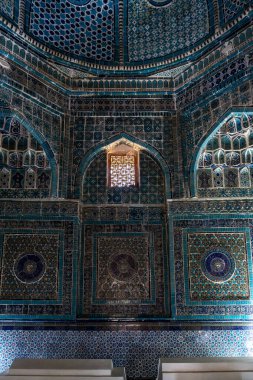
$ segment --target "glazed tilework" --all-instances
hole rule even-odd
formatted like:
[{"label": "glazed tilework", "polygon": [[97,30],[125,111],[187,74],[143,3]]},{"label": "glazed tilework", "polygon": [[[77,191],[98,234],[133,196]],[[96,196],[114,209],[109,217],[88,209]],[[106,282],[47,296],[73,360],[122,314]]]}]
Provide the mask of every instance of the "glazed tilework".
[{"label": "glazed tilework", "polygon": [[201,196],[205,196],[205,189],[210,195],[213,189],[216,196],[219,192],[221,196],[225,196],[228,189],[228,195],[236,196],[239,194],[251,194],[250,188],[252,188],[251,177],[252,177],[251,166],[252,159],[251,148],[253,134],[252,129],[252,115],[250,112],[244,113],[237,113],[233,112],[230,117],[224,119],[215,131],[217,132],[206,140],[201,149],[197,164],[197,172],[196,179],[198,188]]},{"label": "glazed tilework", "polygon": [[[174,237],[170,244],[171,253],[173,257],[170,262],[171,272],[175,271],[175,298],[173,302],[172,314],[179,319],[221,319],[225,318],[246,320],[251,318],[252,312],[252,263],[251,244],[253,232],[251,226],[251,207],[249,202],[245,211],[245,202],[207,200],[202,202],[198,201],[178,202],[169,206],[170,232]],[[202,279],[201,284],[198,277]]]},{"label": "glazed tilework", "polygon": [[50,194],[51,182],[51,175],[52,175],[48,158],[49,152],[46,153],[36,138],[15,118],[6,117],[0,125],[0,195],[3,197],[16,197],[21,196],[36,197],[48,197]]},{"label": "glazed tilework", "polygon": [[55,235],[42,233],[38,234],[23,234],[21,233],[11,234],[6,233],[1,236],[2,244],[1,271],[0,302],[3,303],[3,300],[57,300],[59,293],[59,279],[62,275],[62,269],[59,262],[59,234]]},{"label": "glazed tilework", "polygon": [[[41,198],[51,196],[56,196],[58,177],[56,160],[59,158],[59,154],[61,137],[60,128],[60,120],[57,116],[47,112],[37,105],[26,101],[23,97],[18,97],[18,102],[15,95],[12,93],[12,106],[16,108],[14,112],[0,101],[1,129],[1,162],[0,166],[3,171],[1,174],[2,183],[0,192],[2,198]],[[0,94],[6,97],[6,93]],[[26,114],[25,118],[23,112]]]},{"label": "glazed tilework", "polygon": [[[163,116],[153,116],[151,111],[156,105],[160,111],[165,110],[169,102],[160,100],[155,103],[148,99],[136,100],[113,99],[110,101],[103,99],[94,103],[94,99],[88,99],[86,104],[82,103],[86,110],[92,107],[96,107],[97,111],[100,109],[111,114],[111,107],[113,107],[115,113],[130,111],[137,108],[138,110],[135,114],[130,116],[124,115],[124,117],[116,116],[107,117],[103,116],[99,117],[80,117],[75,119],[75,124],[73,128],[73,135],[74,145],[72,155],[73,164],[72,181],[73,185],[75,181],[75,174],[85,153],[90,149],[121,133],[125,133],[155,148],[164,158],[170,169],[173,170],[173,126],[175,122],[173,114],[167,114]],[[160,168],[155,169],[156,163],[144,152],[141,156],[141,171],[147,173],[148,170],[160,172]],[[99,171],[101,174],[106,171],[106,161],[103,155],[99,157],[101,161],[98,165],[99,158],[95,159],[91,166],[98,167],[92,172]],[[96,174],[96,179],[97,192],[105,186],[105,180]],[[161,202],[161,194],[158,188],[158,194],[155,196],[153,201],[147,199],[144,203],[154,203]],[[146,117],[137,116],[146,109],[150,111],[150,116]],[[94,196],[94,202],[97,202],[96,198],[104,196],[101,192]],[[145,189],[145,192],[152,193],[152,189]],[[122,194],[123,197],[129,198],[129,194]],[[151,186],[151,183],[147,184],[143,183],[142,186]],[[88,200],[86,189],[85,202]],[[101,184],[97,183],[99,177],[100,177]],[[156,180],[154,186],[157,187],[158,183]],[[151,175],[155,178],[155,173]],[[134,198],[138,197],[135,193]],[[162,186],[161,180],[159,186]],[[144,175],[142,180],[145,181]]]},{"label": "glazed tilework", "polygon": [[[239,232],[221,233],[217,227],[216,232],[209,233],[204,231],[196,232],[187,232],[185,238],[187,246],[188,271],[189,285],[189,298],[191,301],[246,300],[250,297],[246,242],[247,237],[245,233]],[[187,261],[183,264],[187,267]]]},{"label": "glazed tilework", "polygon": [[253,352],[253,334],[252,329],[229,329],[224,328],[217,329],[203,329],[186,330],[182,328],[168,331],[156,330],[142,331],[138,330],[126,331],[70,331],[62,331],[48,330],[38,331],[16,330],[0,331],[0,371],[7,370],[15,358],[74,358],[112,358],[114,366],[125,366],[128,378],[157,378],[158,361],[160,357],[170,357],[174,358],[183,357],[251,357]]},{"label": "glazed tilework", "polygon": [[13,18],[14,12],[14,6],[15,0],[2,0],[0,4],[0,11],[7,15],[8,17]]},{"label": "glazed tilework", "polygon": [[143,302],[147,303],[154,302],[154,274],[151,269],[154,267],[153,248],[153,239],[152,235],[141,233],[101,233],[94,236],[93,246],[94,252],[93,263],[94,261],[93,284],[93,304],[107,303],[124,304],[139,303]]},{"label": "glazed tilework", "polygon": [[[25,23],[25,31],[29,37],[29,47],[46,59],[50,57],[57,64],[72,66],[72,59],[75,59],[74,66],[80,70],[85,69],[95,75],[107,76],[116,75],[131,77],[133,75],[151,74],[161,69],[168,69],[176,63],[185,64],[189,60],[193,62],[203,54],[217,47],[214,40],[215,29],[221,26],[219,40],[223,40],[242,28],[247,22],[247,16],[240,18],[244,9],[248,9],[245,1],[219,0],[215,1],[207,0],[203,3],[199,0],[195,0],[190,4],[184,0],[180,0],[179,4],[169,0],[164,2],[168,3],[166,7],[156,6],[156,1],[139,2],[118,0],[114,1],[95,0],[91,3],[76,1],[69,2],[60,1],[54,6],[47,0],[27,0],[20,3],[16,0],[14,9],[16,13],[14,22],[20,26],[20,30],[14,30],[10,24],[6,29],[15,37],[23,30]],[[232,31],[229,21],[238,19]],[[3,17],[8,17],[6,10]],[[97,90],[96,84],[93,91]],[[179,9],[184,11],[179,13]]]},{"label": "glazed tilework", "polygon": [[[218,99],[210,99],[203,107],[199,108],[199,104],[195,104],[192,109],[185,112],[180,122],[182,126],[182,149],[184,172],[185,181],[189,184],[190,188],[189,190],[193,196],[196,194],[195,170],[193,166],[196,162],[197,155],[202,148],[204,142],[213,131],[221,124],[223,120],[233,112],[239,111],[239,107],[233,107],[234,102],[242,104],[246,113],[247,110],[251,111],[250,106],[252,99],[252,89],[250,83],[246,81],[243,85],[235,85],[233,93],[225,93]],[[250,196],[251,190],[249,189],[241,188],[240,190],[227,188],[226,190],[217,188],[209,191],[208,189],[199,189],[199,196],[209,197],[232,196]],[[190,164],[189,157],[194,157]]]},{"label": "glazed tilework", "polygon": [[30,217],[34,220],[41,218],[49,219],[55,217],[60,219],[65,220],[77,217],[78,211],[79,206],[77,201],[48,200],[41,201],[39,200],[6,200],[0,199],[0,213],[1,217],[15,217],[20,220],[26,216]]},{"label": "glazed tilework", "polygon": [[[9,20],[1,22],[0,50],[10,63],[10,70],[1,69],[1,115],[12,117],[15,111],[40,137],[55,163],[54,190],[52,194],[31,189],[26,192],[13,190],[12,199],[0,201],[1,229],[3,249],[3,274],[11,280],[3,283],[3,298],[0,303],[1,319],[13,319],[15,323],[34,319],[53,322],[70,320],[76,328],[85,318],[96,329],[96,319],[107,319],[109,329],[112,325],[111,319],[153,320],[158,327],[163,317],[169,325],[175,320],[206,323],[242,320],[246,324],[252,320],[252,212],[251,187],[247,187],[247,176],[244,171],[239,179],[235,179],[236,167],[228,173],[224,170],[224,183],[229,189],[224,193],[222,188],[196,194],[206,198],[202,201],[188,199],[195,194],[190,178],[196,172],[192,165],[204,140],[230,112],[249,111],[253,103],[252,91],[253,63],[252,45],[253,31],[249,15],[238,19],[251,2],[229,0],[219,1],[174,1],[165,8],[156,8],[147,1],[78,0],[51,2],[47,0],[29,0],[15,2],[14,13],[19,12],[18,28],[10,22],[10,1],[1,1],[2,12]],[[115,331],[105,339],[94,330],[92,337],[97,339],[95,346],[86,346],[86,332],[68,349],[52,337],[46,351],[35,338],[31,352],[65,355],[87,354],[91,357],[103,353],[105,346],[119,364],[127,364],[131,376],[155,377],[157,364],[152,355],[226,355],[236,339],[241,339],[241,335],[222,336],[224,330],[214,331],[207,330],[199,335],[179,330],[163,335],[146,335],[137,329],[135,337],[126,331],[121,335]],[[101,149],[122,133],[143,147],[140,188],[108,191],[106,184],[106,161]],[[27,235],[36,240],[60,234],[59,247],[52,237],[50,252],[22,252]],[[54,266],[59,268],[57,283],[52,274],[54,285],[50,290],[45,270],[49,253],[55,259]],[[84,177],[83,192],[77,179],[80,167],[91,151],[93,159]],[[165,194],[164,178],[164,169],[168,169],[171,184]],[[45,284],[44,299],[40,299],[39,284]],[[20,356],[25,349],[21,339],[17,345]],[[35,283],[31,300],[27,290],[31,283]],[[10,192],[6,189],[0,196],[11,198]],[[171,230],[167,237],[167,210]],[[225,347],[216,345],[221,336]],[[165,198],[171,198],[173,194],[166,211]],[[43,196],[44,201],[28,199]],[[119,251],[119,238],[125,251]],[[238,349],[238,355],[251,352]],[[232,183],[245,185],[236,189]],[[117,290],[107,290],[117,283]],[[59,259],[53,255],[53,251],[59,252]],[[119,348],[121,336],[126,339]],[[165,162],[160,169],[159,160]],[[170,254],[165,248],[170,245]]]},{"label": "glazed tilework", "polygon": [[[8,202],[3,202],[6,206],[2,209],[7,216],[3,216],[0,222],[1,234],[1,239],[3,247],[1,262],[1,282],[0,319],[40,319],[45,320],[70,319],[75,317],[76,272],[76,254],[78,234],[72,216],[67,220],[62,217],[57,219],[54,213],[58,211],[54,205],[49,203],[51,211],[45,219],[37,218],[40,212],[41,204],[20,204],[21,208],[17,211],[17,205],[10,203],[8,209]],[[24,217],[23,211],[28,212],[30,207],[30,217]],[[47,207],[46,203],[42,205],[47,215]],[[22,217],[18,219],[17,213],[21,212]],[[36,213],[36,217],[32,217],[32,213]]]},{"label": "glazed tilework", "polygon": [[139,204],[137,203],[150,204],[160,204],[165,201],[164,194],[165,191],[163,174],[162,171],[154,160],[146,154],[140,153],[140,186],[108,187],[107,182],[108,175],[107,170],[107,158],[106,153],[102,153],[91,163],[84,175],[83,184],[83,190],[82,199],[85,204],[101,204],[106,203],[111,204],[130,203]]},{"label": "glazed tilework", "polygon": [[101,206],[86,206],[81,208],[80,215],[81,219],[87,222],[98,222],[102,223],[106,221],[109,222],[123,222],[127,223],[130,222],[134,223],[138,222],[152,224],[157,224],[164,223],[166,219],[166,207],[159,207],[151,206],[147,207],[139,206],[133,206],[129,205],[128,207],[124,206],[117,207]]},{"label": "glazed tilework", "polygon": [[115,25],[114,20],[114,2],[111,0],[94,0],[85,4],[76,4],[66,1],[60,1],[54,4],[49,0],[32,0],[30,14],[27,14],[27,32],[38,40],[47,44],[47,46],[51,46],[57,50],[79,57],[101,61],[112,61],[114,57],[114,29]]},{"label": "glazed tilework", "polygon": [[[211,71],[207,71],[205,77],[197,84],[193,83],[189,83],[190,87],[189,92],[185,93],[179,93],[177,99],[177,104],[180,108],[183,107],[187,107],[194,102],[199,103],[200,100],[202,103],[205,98],[210,97],[210,92],[215,88],[219,89],[227,87],[230,84],[234,82],[240,85],[239,80],[243,78],[247,77],[248,71],[252,64],[250,60],[243,55],[242,55],[234,59],[232,59],[226,66],[215,68]],[[247,99],[243,96],[241,103],[244,105]],[[228,102],[232,94],[227,97],[226,101]],[[189,76],[185,75],[185,80],[187,80]],[[242,38],[246,40],[246,34]],[[200,67],[204,65],[204,61]],[[224,57],[224,51],[223,54]]]},{"label": "glazed tilework", "polygon": [[[212,14],[208,14],[208,1],[193,0],[190,4],[188,1],[181,0],[171,4],[167,7],[160,7],[158,8],[152,7],[147,2],[132,0],[128,0],[128,53],[130,62],[143,61],[166,56],[173,53],[177,53],[195,45],[205,38],[209,35],[210,29]],[[189,17],[189,13],[194,14],[194,18]],[[149,47],[147,50],[147,44]]]},{"label": "glazed tilework", "polygon": [[82,280],[79,310],[79,315],[93,319],[113,317],[125,318],[158,317],[169,315],[168,304],[167,266],[163,264],[166,262],[166,248],[163,242],[165,232],[161,225],[129,224],[111,224],[107,222],[103,224],[84,225],[83,234]]},{"label": "glazed tilework", "polygon": [[245,10],[249,7],[252,2],[251,0],[239,0],[241,1],[233,0],[219,0],[219,3],[221,7],[223,14],[223,23],[226,23],[236,18]]},{"label": "glazed tilework", "polygon": [[200,215],[210,215],[209,222],[214,228],[216,220],[213,216],[213,213],[217,218],[217,216],[228,217],[232,217],[239,214],[248,215],[249,219],[252,212],[253,206],[253,200],[248,198],[249,199],[237,199],[233,200],[229,199],[219,199],[218,201],[214,199],[196,199],[180,201],[178,200],[168,202],[168,214],[177,216]]}]

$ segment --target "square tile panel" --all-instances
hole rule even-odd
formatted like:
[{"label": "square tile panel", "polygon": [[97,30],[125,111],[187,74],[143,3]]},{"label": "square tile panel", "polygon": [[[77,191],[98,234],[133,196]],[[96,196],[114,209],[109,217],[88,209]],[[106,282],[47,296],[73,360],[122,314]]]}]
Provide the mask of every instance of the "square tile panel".
[{"label": "square tile panel", "polygon": [[100,234],[95,234],[93,242],[94,246],[94,259],[93,296],[93,303],[102,303],[106,302],[118,304],[124,304],[146,302],[150,301],[152,294],[151,282],[153,281],[152,277],[151,264],[153,265],[152,241],[151,240],[152,236],[147,233],[102,233]]},{"label": "square tile panel", "polygon": [[3,244],[3,250],[1,262],[0,283],[0,298],[3,300],[57,300],[58,294],[58,274],[59,234],[47,234],[43,233],[37,234],[11,234],[7,233],[2,236]]},{"label": "square tile panel", "polygon": [[191,301],[208,300],[241,300],[249,299],[250,296],[247,259],[246,240],[245,233],[241,232],[211,232],[196,232],[187,234],[188,256],[189,286],[189,296]]}]

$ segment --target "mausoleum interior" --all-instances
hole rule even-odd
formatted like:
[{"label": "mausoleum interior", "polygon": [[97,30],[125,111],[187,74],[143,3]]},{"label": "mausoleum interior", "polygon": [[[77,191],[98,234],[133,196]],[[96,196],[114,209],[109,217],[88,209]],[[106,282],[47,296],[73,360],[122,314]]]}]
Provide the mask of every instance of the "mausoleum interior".
[{"label": "mausoleum interior", "polygon": [[252,270],[253,228],[253,0],[0,0],[0,372],[6,370],[15,358],[68,359],[112,359],[114,367],[125,367],[128,379],[156,378],[159,357],[253,357],[253,274]]}]

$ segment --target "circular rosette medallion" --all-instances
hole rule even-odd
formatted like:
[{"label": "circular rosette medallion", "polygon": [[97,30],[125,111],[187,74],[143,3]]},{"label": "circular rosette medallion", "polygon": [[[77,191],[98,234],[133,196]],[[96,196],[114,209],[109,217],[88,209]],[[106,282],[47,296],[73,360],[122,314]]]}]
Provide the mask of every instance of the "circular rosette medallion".
[{"label": "circular rosette medallion", "polygon": [[221,249],[217,248],[218,249],[213,249],[207,252],[202,259],[201,268],[204,274],[210,281],[217,282],[224,282],[228,280],[233,276],[235,269],[235,262],[231,255],[227,252]]},{"label": "circular rosette medallion", "polygon": [[108,268],[110,273],[113,278],[119,281],[126,282],[128,281],[137,273],[138,269],[138,265],[136,261],[132,255],[124,253],[114,254],[113,256],[110,260],[108,264]]},{"label": "circular rosette medallion", "polygon": [[19,257],[14,264],[14,272],[16,276],[21,282],[26,283],[34,283],[40,280],[44,274],[45,272],[45,262],[43,256],[36,254],[30,253],[32,254],[25,254]]}]

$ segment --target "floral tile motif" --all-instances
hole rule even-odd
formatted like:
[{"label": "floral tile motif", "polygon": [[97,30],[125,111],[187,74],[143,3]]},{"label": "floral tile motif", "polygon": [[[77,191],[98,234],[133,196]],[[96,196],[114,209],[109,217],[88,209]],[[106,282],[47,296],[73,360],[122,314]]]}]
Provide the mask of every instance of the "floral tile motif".
[{"label": "floral tile motif", "polygon": [[19,357],[28,358],[73,358],[104,358],[106,352],[106,357],[111,358],[115,367],[120,366],[125,366],[128,378],[157,378],[159,357],[229,357],[239,357],[252,356],[253,350],[253,333],[252,329],[212,329],[202,329],[186,330],[181,327],[177,330],[163,331],[156,331],[152,330],[146,331],[96,331],[94,327],[92,331],[68,330],[63,331],[45,330],[41,331],[17,330],[0,331],[0,371],[7,370],[14,359]]}]

